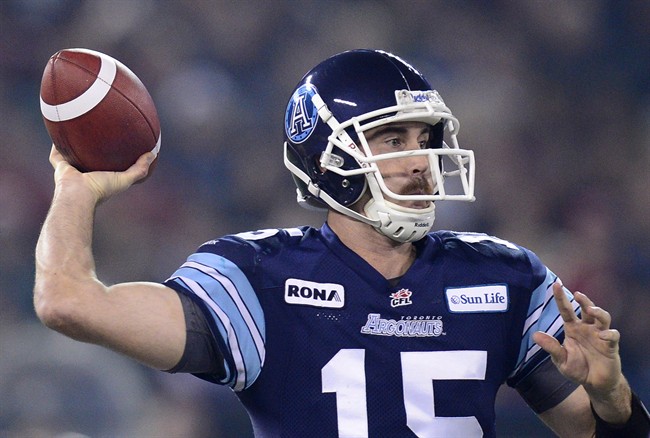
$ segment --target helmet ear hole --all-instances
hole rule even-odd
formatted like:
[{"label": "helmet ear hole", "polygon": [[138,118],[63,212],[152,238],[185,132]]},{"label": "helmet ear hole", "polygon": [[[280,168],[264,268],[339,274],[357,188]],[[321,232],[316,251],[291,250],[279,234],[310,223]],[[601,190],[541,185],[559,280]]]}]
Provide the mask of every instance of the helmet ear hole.
[{"label": "helmet ear hole", "polygon": [[318,174],[323,175],[327,172],[327,169],[322,166],[318,157],[314,157],[313,160],[313,165],[315,170]]},{"label": "helmet ear hole", "polygon": [[444,133],[444,123],[445,122],[441,121],[430,128],[430,134],[429,143],[428,147],[432,149],[441,148],[443,147]]}]

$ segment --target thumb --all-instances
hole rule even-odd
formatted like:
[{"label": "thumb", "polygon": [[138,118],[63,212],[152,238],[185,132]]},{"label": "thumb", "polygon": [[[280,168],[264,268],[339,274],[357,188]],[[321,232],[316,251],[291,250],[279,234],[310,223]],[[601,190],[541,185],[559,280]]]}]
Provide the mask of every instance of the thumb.
[{"label": "thumb", "polygon": [[137,161],[126,170],[122,172],[112,172],[111,188],[109,191],[112,193],[118,193],[125,190],[134,184],[141,182],[147,177],[152,164],[156,157],[155,153],[147,152],[139,157]]},{"label": "thumb", "polygon": [[544,350],[551,355],[553,362],[557,364],[565,362],[566,358],[566,351],[555,337],[543,332],[539,331],[533,334],[533,340]]},{"label": "thumb", "polygon": [[107,171],[91,172],[85,173],[84,176],[86,178],[98,201],[101,202],[116,194],[121,193],[137,182],[142,181],[147,175],[151,164],[155,158],[154,153],[149,152],[140,156],[134,164],[126,170],[122,172]]},{"label": "thumb", "polygon": [[127,185],[131,185],[144,179],[148,174],[151,165],[156,158],[155,154],[151,152],[147,152],[139,157],[137,161],[122,174],[123,178],[124,178]]}]

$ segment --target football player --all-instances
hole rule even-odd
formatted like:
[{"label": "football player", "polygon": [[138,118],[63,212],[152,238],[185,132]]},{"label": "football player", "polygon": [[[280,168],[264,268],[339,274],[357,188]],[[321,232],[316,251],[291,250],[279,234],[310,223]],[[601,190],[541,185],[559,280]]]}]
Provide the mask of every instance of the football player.
[{"label": "football player", "polygon": [[458,146],[459,123],[441,97],[415,68],[390,52],[355,49],[330,57],[309,71],[293,90],[284,114],[284,162],[295,180],[299,204],[328,211],[322,228],[301,227],[244,232],[207,241],[163,283],[126,283],[108,286],[96,278],[91,247],[93,212],[99,201],[124,190],[145,176],[152,157],[149,153],[123,173],[78,173],[52,148],[51,161],[55,170],[56,192],[36,249],[35,305],[38,316],[48,326],[78,340],[104,345],[162,371],[192,373],[212,383],[231,386],[246,407],[256,435],[274,437],[495,437],[495,399],[500,385],[511,385],[550,428],[560,436],[648,436],[649,415],[621,372],[618,331],[611,328],[611,316],[581,293],[571,294],[533,252],[505,240],[479,233],[432,231],[436,200],[474,200],[474,153]]}]

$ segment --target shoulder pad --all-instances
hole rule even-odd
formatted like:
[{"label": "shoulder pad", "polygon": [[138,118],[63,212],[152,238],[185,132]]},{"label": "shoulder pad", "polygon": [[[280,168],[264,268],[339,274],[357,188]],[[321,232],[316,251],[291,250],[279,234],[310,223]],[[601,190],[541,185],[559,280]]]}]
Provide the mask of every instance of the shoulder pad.
[{"label": "shoulder pad", "polygon": [[487,259],[504,262],[516,269],[530,269],[535,277],[543,278],[547,268],[535,253],[526,248],[503,239],[482,233],[452,232],[444,232],[440,234],[444,249],[453,252],[461,251],[465,257],[480,259],[482,263]]},{"label": "shoulder pad", "polygon": [[259,256],[268,255],[275,253],[285,247],[299,242],[305,234],[307,226],[302,228],[270,229],[244,232],[225,236],[215,240],[208,241],[200,246],[197,252],[209,252],[218,254],[230,260],[241,267],[255,263]]},{"label": "shoulder pad", "polygon": [[526,258],[530,255],[530,251],[509,241],[497,237],[482,233],[459,232],[449,231],[441,231],[436,233],[441,240],[444,249],[452,252],[459,251],[474,253],[477,255],[482,255],[487,257]]}]

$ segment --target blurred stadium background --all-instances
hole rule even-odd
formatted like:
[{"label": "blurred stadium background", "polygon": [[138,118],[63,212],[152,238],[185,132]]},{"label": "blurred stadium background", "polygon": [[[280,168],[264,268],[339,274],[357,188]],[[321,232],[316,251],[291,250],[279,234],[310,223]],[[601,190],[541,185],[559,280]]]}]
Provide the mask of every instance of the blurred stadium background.
[{"label": "blurred stadium background", "polygon": [[[473,149],[477,158],[477,202],[468,205],[440,204],[436,228],[487,232],[534,249],[571,289],[584,291],[613,314],[614,324],[621,332],[624,371],[647,405],[650,401],[650,194],[650,3],[642,0],[455,1],[181,0],[1,0],[0,5],[0,405],[0,436],[32,438],[80,434],[92,437],[251,437],[248,419],[231,391],[189,377],[153,372],[98,347],[75,343],[46,330],[36,321],[31,302],[34,246],[52,194],[52,171],[48,163],[49,141],[39,113],[38,96],[41,74],[49,56],[61,48],[84,47],[108,53],[129,66],[148,87],[158,107],[162,125],[162,150],[156,171],[149,180],[99,208],[94,246],[100,278],[109,283],[130,280],[162,281],[202,242],[227,233],[280,226],[319,225],[323,217],[303,210],[296,205],[292,181],[281,160],[282,124],[286,99],[304,72],[318,61],[343,50],[368,46],[396,52],[419,67],[461,120],[460,146]],[[497,407],[499,437],[551,437],[510,388],[501,391]]]}]

